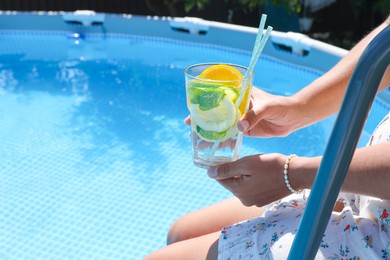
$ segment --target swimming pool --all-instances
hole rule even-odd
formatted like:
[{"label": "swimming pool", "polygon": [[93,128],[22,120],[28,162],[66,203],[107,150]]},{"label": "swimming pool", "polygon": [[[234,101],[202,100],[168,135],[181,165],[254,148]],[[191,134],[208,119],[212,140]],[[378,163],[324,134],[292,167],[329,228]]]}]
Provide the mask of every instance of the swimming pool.
[{"label": "swimming pool", "polygon": [[[225,33],[225,39],[233,39],[225,44],[216,40],[212,28],[197,26],[199,30],[208,30],[207,34],[184,34],[166,27],[169,19],[138,17],[105,17],[104,26],[84,26],[65,23],[62,14],[27,14],[5,13],[0,16],[0,159],[0,259],[62,259],[66,258],[97,259],[141,259],[143,255],[164,246],[166,233],[172,221],[184,214],[231,196],[228,192],[207,177],[204,170],[192,166],[189,130],[182,122],[187,115],[183,71],[186,66],[200,62],[221,61],[245,65],[250,61],[250,48],[234,43],[236,37]],[[287,95],[295,92],[322,74],[325,68],[308,67],[307,57],[274,48],[270,44],[256,67],[254,84],[270,92]],[[264,152],[296,153],[300,155],[312,156],[323,153],[333,122],[331,118],[323,122],[297,132],[286,138],[244,139],[243,155]],[[368,134],[390,106],[386,99],[378,98],[373,106],[360,145],[366,143]],[[318,66],[328,66],[338,58],[333,57]],[[249,42],[253,35],[246,32]],[[302,63],[291,63],[299,59]],[[250,47],[254,41],[245,44]]]}]

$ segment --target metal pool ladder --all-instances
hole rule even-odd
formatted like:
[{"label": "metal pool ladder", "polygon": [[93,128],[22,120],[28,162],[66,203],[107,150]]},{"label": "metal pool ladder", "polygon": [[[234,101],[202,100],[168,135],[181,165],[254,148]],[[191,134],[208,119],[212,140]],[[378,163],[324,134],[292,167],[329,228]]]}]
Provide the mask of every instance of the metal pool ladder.
[{"label": "metal pool ladder", "polygon": [[361,56],[353,73],[347,88],[342,105],[329,139],[304,213],[290,251],[288,260],[299,260],[314,259],[316,255],[331,214],[333,207],[344,180],[366,119],[379,86],[381,79],[390,63],[390,24],[385,29],[380,32],[371,42]]}]

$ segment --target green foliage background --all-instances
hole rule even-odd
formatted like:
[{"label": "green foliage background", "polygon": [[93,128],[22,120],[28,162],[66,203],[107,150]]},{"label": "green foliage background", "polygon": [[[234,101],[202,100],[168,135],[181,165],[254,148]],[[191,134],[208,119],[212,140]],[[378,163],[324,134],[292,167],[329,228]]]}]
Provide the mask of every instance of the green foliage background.
[{"label": "green foliage background", "polygon": [[[275,30],[286,31],[290,30],[295,31],[299,30],[298,21],[299,18],[308,16],[314,19],[313,25],[311,30],[305,33],[312,37],[344,48],[349,49],[366,34],[385,19],[390,13],[390,0],[337,0],[333,8],[326,8],[316,13],[312,13],[308,10],[304,8],[304,0],[162,0],[145,0],[146,6],[156,15],[183,16],[192,16],[206,19],[255,27],[257,27],[262,13],[273,11],[275,16],[268,16],[268,20],[270,24],[274,25]],[[165,10],[161,6],[161,2],[165,6]]]}]

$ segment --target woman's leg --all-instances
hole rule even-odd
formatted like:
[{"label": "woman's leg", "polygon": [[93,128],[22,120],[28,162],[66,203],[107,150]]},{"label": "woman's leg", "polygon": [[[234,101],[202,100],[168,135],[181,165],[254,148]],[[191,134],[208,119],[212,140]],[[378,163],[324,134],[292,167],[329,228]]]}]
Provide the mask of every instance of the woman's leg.
[{"label": "woman's leg", "polygon": [[144,260],[192,260],[205,259],[209,260],[218,258],[218,239],[221,232],[216,232],[191,239],[186,240],[175,243],[161,249],[145,257]]},{"label": "woman's leg", "polygon": [[206,235],[211,233],[218,232],[224,227],[248,219],[261,216],[264,210],[263,208],[255,207],[246,207],[236,198],[234,197],[197,211],[192,212],[180,218],[173,223],[169,231],[167,239],[167,244],[170,244],[189,239]]},{"label": "woman's leg", "polygon": [[[238,199],[232,198],[221,202],[211,206],[189,214],[181,218],[173,224],[170,232],[170,236],[174,236],[177,240],[170,238],[173,243],[145,257],[144,260],[167,260],[184,259],[188,260],[197,259],[205,259],[209,260],[218,258],[218,241],[222,227],[230,225],[237,222],[262,215],[263,208],[249,207],[243,206]],[[216,229],[218,230],[215,232],[211,230]]]},{"label": "woman's leg", "polygon": [[168,259],[172,260],[177,259],[217,259],[218,253],[218,239],[220,234],[220,230],[224,227],[244,220],[253,218],[262,215],[264,209],[256,207],[246,207],[236,198],[234,197],[197,211],[192,212],[182,217],[173,223],[169,231],[167,241],[169,245],[145,257],[144,260],[162,259],[160,260]]}]

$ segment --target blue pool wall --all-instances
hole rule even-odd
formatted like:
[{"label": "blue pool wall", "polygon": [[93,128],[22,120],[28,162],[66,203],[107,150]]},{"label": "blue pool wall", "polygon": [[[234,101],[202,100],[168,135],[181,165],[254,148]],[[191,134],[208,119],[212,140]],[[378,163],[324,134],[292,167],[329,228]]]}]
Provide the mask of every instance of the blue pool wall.
[{"label": "blue pool wall", "polygon": [[[103,16],[104,21],[101,25],[93,26],[86,26],[73,23],[67,23],[64,18],[70,13],[64,12],[12,12],[0,11],[0,29],[41,30],[62,30],[81,33],[91,32],[104,33],[104,32],[129,34],[147,36],[162,37],[195,42],[215,44],[245,50],[252,50],[257,32],[257,28],[243,26],[203,20],[196,18],[182,18],[160,17],[129,15],[107,14],[98,14]],[[291,32],[284,33],[284,32],[273,31],[270,38],[265,47],[263,53],[267,54],[275,58],[279,58],[287,62],[309,67],[323,71],[327,70],[334,66],[348,51],[310,38],[305,35]],[[290,55],[285,49],[277,46],[285,46],[294,50]],[[301,55],[300,51],[308,52],[307,55]],[[82,20],[82,17],[74,19]]]}]

